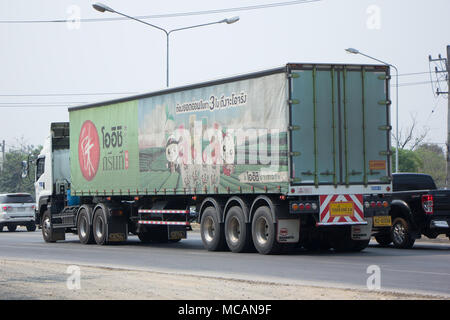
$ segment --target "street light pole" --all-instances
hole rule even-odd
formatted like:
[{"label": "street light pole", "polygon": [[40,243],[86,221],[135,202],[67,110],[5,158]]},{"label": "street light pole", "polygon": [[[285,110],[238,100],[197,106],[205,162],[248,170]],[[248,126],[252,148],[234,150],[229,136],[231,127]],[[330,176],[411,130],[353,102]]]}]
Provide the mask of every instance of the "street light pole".
[{"label": "street light pole", "polygon": [[398,71],[397,67],[391,64],[378,59],[363,53],[356,49],[352,48],[347,48],[346,51],[353,54],[359,54],[368,58],[374,60],[383,64],[394,68],[396,72],[396,158],[395,165],[396,163],[396,168],[395,173],[399,172],[399,119],[398,88]]},{"label": "street light pole", "polygon": [[117,11],[101,3],[96,3],[92,5],[94,9],[100,12],[104,12],[106,11],[120,15],[155,28],[164,32],[166,36],[166,86],[169,87],[169,40],[170,34],[174,32],[183,30],[196,28],[210,25],[224,23],[231,24],[239,21],[239,17],[234,17],[221,20],[213,22],[195,25],[180,28],[169,30],[163,28],[147,22],[125,14]]}]

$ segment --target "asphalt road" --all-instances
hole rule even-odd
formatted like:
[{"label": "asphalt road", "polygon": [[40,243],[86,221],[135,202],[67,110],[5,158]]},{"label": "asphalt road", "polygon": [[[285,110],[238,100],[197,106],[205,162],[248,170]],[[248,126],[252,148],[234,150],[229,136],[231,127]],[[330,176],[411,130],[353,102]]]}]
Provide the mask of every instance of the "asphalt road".
[{"label": "asphalt road", "polygon": [[443,295],[450,298],[450,243],[430,243],[424,242],[416,243],[413,249],[405,250],[378,247],[375,241],[361,253],[336,253],[332,251],[318,253],[296,250],[273,256],[264,256],[256,253],[234,254],[230,252],[208,252],[203,247],[199,233],[192,232],[188,234],[189,239],[170,244],[142,244],[136,236],[131,236],[126,244],[119,245],[101,246],[80,244],[76,235],[66,235],[66,241],[55,243],[44,243],[40,231],[30,232],[20,230],[14,233],[6,232],[0,233],[0,259],[15,259],[65,263],[79,265],[86,265],[144,270],[247,280],[266,281],[282,283],[315,285],[331,287],[366,289],[367,280],[372,274],[367,272],[369,266],[376,265],[380,270],[382,290],[413,293]]}]

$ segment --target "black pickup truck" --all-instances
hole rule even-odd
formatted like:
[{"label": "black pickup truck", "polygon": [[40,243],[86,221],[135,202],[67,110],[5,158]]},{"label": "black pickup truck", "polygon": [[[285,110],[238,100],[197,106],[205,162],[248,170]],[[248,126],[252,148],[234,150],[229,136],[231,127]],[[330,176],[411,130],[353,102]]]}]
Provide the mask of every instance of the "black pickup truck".
[{"label": "black pickup truck", "polygon": [[450,190],[438,190],[431,176],[425,174],[409,173],[398,173],[393,175],[393,185],[392,200],[390,214],[392,221],[392,226],[387,228],[378,228],[375,238],[378,243],[383,246],[387,246],[392,242],[395,248],[412,248],[416,239],[420,239],[422,234],[429,238],[435,238],[441,234],[446,234],[450,239]]}]

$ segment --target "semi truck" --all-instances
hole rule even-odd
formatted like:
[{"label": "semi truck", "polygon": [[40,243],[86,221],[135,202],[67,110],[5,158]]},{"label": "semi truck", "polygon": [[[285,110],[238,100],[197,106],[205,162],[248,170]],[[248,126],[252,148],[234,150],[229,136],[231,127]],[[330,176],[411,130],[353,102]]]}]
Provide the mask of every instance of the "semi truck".
[{"label": "semi truck", "polygon": [[373,227],[390,225],[388,218],[392,185],[391,178],[389,67],[384,65],[362,65],[290,63],[282,67],[107,101],[68,108],[70,122],[52,123],[49,136],[35,162],[36,220],[47,243],[65,240],[66,233],[77,233],[81,243],[102,245],[126,241],[130,235],[137,235],[142,242],[176,242],[186,237],[194,222],[199,222],[201,238],[205,248],[210,251],[225,250],[240,252],[256,251],[262,254],[274,254],[286,247],[301,246],[309,249],[332,248],[343,251],[360,251],[368,246]]}]

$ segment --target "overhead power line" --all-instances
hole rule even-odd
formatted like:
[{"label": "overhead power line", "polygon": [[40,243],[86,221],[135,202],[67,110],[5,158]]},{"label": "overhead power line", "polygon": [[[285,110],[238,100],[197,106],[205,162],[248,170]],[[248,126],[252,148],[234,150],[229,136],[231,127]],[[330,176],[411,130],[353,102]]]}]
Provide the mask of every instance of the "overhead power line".
[{"label": "overhead power line", "polygon": [[[258,5],[238,7],[197,11],[185,12],[162,14],[139,16],[135,16],[135,18],[143,20],[148,19],[167,18],[187,16],[203,15],[230,12],[247,11],[271,8],[278,7],[289,6],[322,1],[323,0],[297,0],[295,1],[291,1],[272,3]],[[34,23],[62,23],[73,22],[73,19],[54,19],[50,20],[0,20],[0,23],[6,24],[9,23],[25,24]],[[96,22],[113,21],[128,20],[128,18],[118,17],[113,18],[97,18],[83,19],[75,20],[78,22]]]},{"label": "overhead power line", "polygon": [[136,94],[139,92],[98,92],[96,93],[44,93],[40,94],[36,93],[12,94],[0,94],[0,97],[41,97],[66,96],[82,96],[103,95],[119,95],[132,94]]}]

